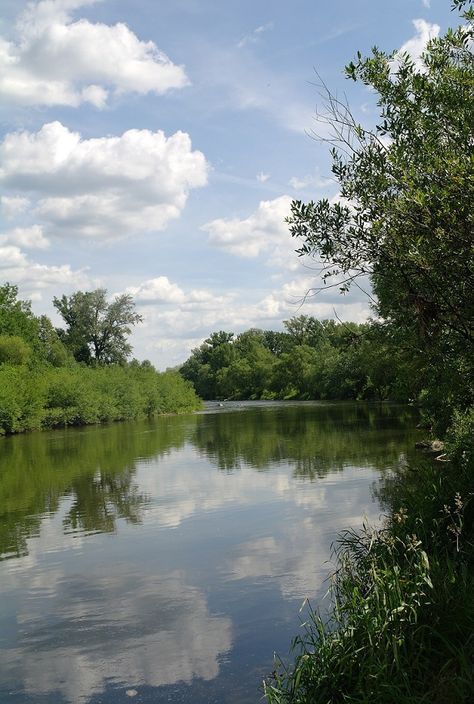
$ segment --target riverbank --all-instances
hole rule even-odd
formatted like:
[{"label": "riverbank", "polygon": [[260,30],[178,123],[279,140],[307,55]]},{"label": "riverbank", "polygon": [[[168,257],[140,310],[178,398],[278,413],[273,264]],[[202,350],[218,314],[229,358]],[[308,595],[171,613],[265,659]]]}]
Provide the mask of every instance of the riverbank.
[{"label": "riverbank", "polygon": [[6,364],[0,365],[0,435],[61,427],[87,425],[157,416],[161,414],[190,412],[201,407],[201,402],[190,385],[179,374],[172,372],[158,372],[150,365],[131,364],[104,367],[89,367],[74,365],[56,368],[42,365],[31,368],[25,365],[18,366]]},{"label": "riverbank", "polygon": [[302,633],[294,641],[296,659],[290,670],[280,666],[264,685],[268,704],[296,703],[377,702],[404,704],[470,702],[474,700],[474,519],[474,414],[472,410],[458,419],[446,441],[449,462],[441,463],[427,457],[398,471],[385,483],[380,495],[387,509],[386,523],[378,530],[347,531],[340,536],[336,546],[338,565],[331,588],[333,606],[330,619],[324,621],[316,612],[310,611]]}]

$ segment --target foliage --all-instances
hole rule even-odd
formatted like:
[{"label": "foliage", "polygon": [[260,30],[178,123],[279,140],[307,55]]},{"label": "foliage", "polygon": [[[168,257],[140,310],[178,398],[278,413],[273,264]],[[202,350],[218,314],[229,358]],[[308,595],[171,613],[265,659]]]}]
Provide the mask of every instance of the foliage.
[{"label": "foliage", "polygon": [[73,363],[74,358],[70,351],[65,347],[52,323],[46,315],[41,315],[38,319],[38,338],[40,345],[40,356],[42,361],[57,367],[66,366]]},{"label": "foliage", "polygon": [[19,337],[32,345],[36,340],[38,332],[38,324],[36,319],[31,310],[31,303],[17,299],[19,287],[6,283],[0,287],[0,335],[14,336]]},{"label": "foliage", "polygon": [[127,294],[118,295],[111,303],[107,302],[107,292],[104,288],[89,292],[77,292],[68,297],[64,295],[60,298],[55,297],[53,302],[66,324],[66,330],[61,332],[62,339],[66,346],[73,354],[76,360],[85,362],[89,364],[100,364],[123,363],[131,352],[131,345],[126,341],[131,332],[131,327],[142,320],[141,316],[135,312],[135,305],[131,296]]},{"label": "foliage", "polygon": [[27,344],[23,338],[15,335],[0,335],[0,364],[5,363],[16,365],[26,364],[30,359],[32,352],[31,347]]},{"label": "foliage", "polygon": [[339,542],[337,555],[340,567],[331,591],[335,602],[331,622],[325,623],[318,613],[311,611],[303,634],[295,639],[294,646],[298,653],[293,670],[287,670],[282,664],[265,683],[265,694],[270,704],[289,702],[300,704],[312,702],[359,704],[366,702],[383,702],[389,704],[445,704],[471,701],[474,688],[474,673],[472,669],[474,611],[471,596],[474,585],[474,574],[461,568],[454,557],[429,556],[417,535],[399,538],[384,530],[377,532],[367,530],[361,533],[348,531]]},{"label": "foliage", "polygon": [[191,411],[199,407],[199,401],[189,384],[174,372],[159,373],[151,365],[125,366],[113,365],[106,367],[92,368],[77,366],[56,368],[52,367],[38,367],[32,370],[24,366],[13,366],[5,364],[0,367],[0,434],[21,432],[43,428],[73,426],[154,416],[159,414]]},{"label": "foliage", "polygon": [[302,315],[283,322],[287,332],[277,332],[251,329],[241,333],[236,337],[231,333],[213,333],[199,348],[195,349],[179,370],[184,378],[192,382],[198,394],[203,398],[246,399],[406,399],[417,394],[419,384],[403,354],[384,328],[375,324],[338,323],[331,320],[320,321],[311,316]]},{"label": "foliage", "polygon": [[[465,14],[465,24],[428,44],[421,67],[408,55],[388,55],[375,48],[369,58],[360,56],[346,68],[346,75],[377,92],[380,119],[374,130],[368,130],[357,123],[347,107],[328,93],[328,113],[324,118],[333,129],[333,172],[340,185],[340,202],[332,203],[325,199],[307,204],[295,200],[289,222],[292,235],[301,240],[300,253],[320,259],[327,282],[335,276],[342,290],[346,290],[357,278],[369,276],[377,298],[376,311],[393,329],[400,330],[413,355],[422,357],[424,369],[449,370],[444,378],[425,379],[431,397],[430,412],[434,419],[440,406],[439,390],[464,395],[458,399],[461,409],[473,403],[474,317],[474,241],[473,237],[474,165],[471,148],[474,125],[474,57],[472,49],[473,34],[472,9]],[[453,403],[438,426],[445,429],[454,410]]]},{"label": "foliage", "polygon": [[4,364],[0,366],[0,434],[23,432],[27,430],[35,430],[41,427],[45,394],[44,390],[43,377],[38,374],[32,374],[26,366],[19,366]]},{"label": "foliage", "polygon": [[320,259],[326,282],[335,276],[344,291],[361,276],[369,276],[377,297],[376,308],[382,320],[371,331],[381,337],[370,361],[370,376],[380,386],[386,378],[393,390],[398,383],[390,378],[390,358],[378,353],[386,346],[396,352],[393,365],[419,397],[435,432],[446,434],[446,452],[440,463],[429,457],[409,463],[387,478],[378,492],[389,513],[381,530],[344,533],[336,551],[339,567],[332,586],[333,608],[328,623],[311,609],[304,633],[295,639],[296,659],[290,669],[281,664],[264,685],[269,704],[349,703],[382,702],[404,704],[467,702],[474,701],[474,612],[472,594],[474,587],[474,300],[471,293],[474,281],[473,212],[474,162],[472,154],[474,119],[473,3],[459,0],[452,4],[463,11],[464,25],[427,45],[421,68],[408,56],[389,56],[374,48],[371,58],[359,57],[346,68],[347,76],[377,91],[381,121],[372,133],[356,123],[348,108],[329,94],[329,124],[334,128],[333,171],[341,186],[341,202],[292,203],[291,233],[302,240],[300,252]]},{"label": "foliage", "polygon": [[[47,316],[34,317],[29,302],[17,300],[18,290],[14,285],[6,284],[0,287],[0,435],[17,433],[45,428],[61,427],[149,417],[164,413],[185,412],[199,408],[200,402],[190,384],[179,375],[171,372],[158,373],[149,362],[125,364],[125,355],[131,351],[125,337],[139,317],[133,310],[133,302],[129,296],[117,297],[113,303],[107,304],[104,290],[83,294],[79,292],[68,298],[63,296],[59,303],[70,323],[69,331],[60,336]],[[75,361],[72,350],[81,358],[82,352],[94,366],[86,366]],[[86,322],[91,324],[89,343],[85,344]],[[61,336],[71,346],[72,352],[63,343]]]}]

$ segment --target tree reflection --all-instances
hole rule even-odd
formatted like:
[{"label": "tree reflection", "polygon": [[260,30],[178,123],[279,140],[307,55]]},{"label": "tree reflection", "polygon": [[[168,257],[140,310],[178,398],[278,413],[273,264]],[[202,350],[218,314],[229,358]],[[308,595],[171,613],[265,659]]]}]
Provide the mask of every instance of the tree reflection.
[{"label": "tree reflection", "polygon": [[70,497],[72,504],[64,520],[65,531],[104,532],[115,531],[118,518],[131,523],[139,523],[147,498],[134,481],[137,461],[155,458],[183,445],[185,438],[195,421],[193,417],[169,418],[154,422],[120,424],[97,428],[77,429],[1,439],[2,465],[0,476],[0,558],[19,557],[27,554],[27,539],[39,534],[43,515],[57,512],[62,497]]},{"label": "tree reflection", "polygon": [[148,498],[134,481],[138,461],[155,459],[172,450],[181,448],[187,440],[219,470],[231,472],[245,465],[262,472],[283,461],[291,465],[295,477],[310,480],[324,477],[329,471],[340,471],[347,466],[370,466],[381,470],[396,463],[402,448],[407,446],[407,433],[415,426],[413,410],[393,406],[358,404],[262,404],[240,409],[228,404],[231,410],[184,417],[168,416],[144,423],[119,424],[96,428],[74,429],[6,438],[1,439],[2,464],[0,474],[0,558],[27,555],[27,539],[39,534],[43,515],[57,512],[63,498],[68,496],[70,504],[63,522],[64,532],[114,532],[119,519],[135,524],[140,523]]},{"label": "tree reflection", "polygon": [[394,464],[400,452],[400,439],[413,429],[415,413],[412,409],[378,404],[373,406],[366,404],[311,404],[268,406],[262,404],[244,412],[223,412],[210,416],[200,416],[192,439],[197,448],[207,456],[221,471],[232,471],[239,468],[244,464],[252,466],[259,470],[266,470],[271,464],[285,461],[294,467],[294,476],[309,479],[322,478],[330,471],[340,471],[349,465],[366,466],[383,469]]}]

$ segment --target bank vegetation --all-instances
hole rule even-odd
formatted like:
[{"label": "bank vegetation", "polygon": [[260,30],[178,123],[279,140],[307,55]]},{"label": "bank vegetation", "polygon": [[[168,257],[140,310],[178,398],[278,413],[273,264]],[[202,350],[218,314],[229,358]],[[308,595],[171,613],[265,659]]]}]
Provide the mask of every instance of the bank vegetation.
[{"label": "bank vegetation", "polygon": [[341,288],[349,288],[362,279],[370,280],[377,312],[388,333],[401,340],[424,377],[418,398],[433,436],[446,441],[443,456],[420,455],[419,461],[408,464],[402,459],[380,493],[388,514],[383,527],[343,533],[335,545],[337,568],[330,586],[332,609],[328,618],[312,610],[294,643],[293,663],[279,662],[263,685],[268,704],[425,704],[469,703],[474,701],[474,244],[474,9],[471,1],[455,0],[452,9],[461,12],[461,26],[429,42],[420,61],[406,54],[386,54],[376,48],[368,58],[359,55],[346,68],[347,77],[370,88],[377,101],[381,117],[373,130],[358,124],[347,106],[322,86],[327,108],[320,117],[332,131],[333,172],[340,185],[340,201],[294,202],[288,225],[300,245],[300,253],[319,262],[328,286],[335,276]]}]

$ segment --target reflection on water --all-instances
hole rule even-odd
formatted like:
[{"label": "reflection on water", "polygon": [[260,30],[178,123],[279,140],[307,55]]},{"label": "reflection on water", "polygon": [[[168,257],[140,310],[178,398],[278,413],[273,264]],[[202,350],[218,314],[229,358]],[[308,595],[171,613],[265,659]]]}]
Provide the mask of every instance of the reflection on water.
[{"label": "reflection on water", "polygon": [[3,438],[0,448],[0,701],[9,704],[65,703],[110,704],[124,701],[151,702],[255,702],[261,677],[271,669],[274,649],[284,653],[297,626],[298,609],[304,597],[317,601],[326,589],[329,547],[341,527],[358,524],[364,512],[376,520],[379,510],[370,489],[382,472],[402,461],[412,443],[413,416],[405,409],[348,404],[255,404],[225,404],[194,416],[161,418],[151,422]]}]

